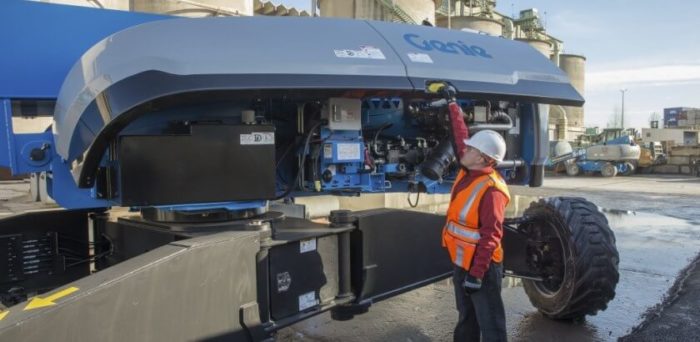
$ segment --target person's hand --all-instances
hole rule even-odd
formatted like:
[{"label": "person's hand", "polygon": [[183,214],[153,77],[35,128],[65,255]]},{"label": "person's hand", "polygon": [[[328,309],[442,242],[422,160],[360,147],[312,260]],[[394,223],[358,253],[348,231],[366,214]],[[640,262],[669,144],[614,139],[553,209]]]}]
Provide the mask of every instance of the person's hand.
[{"label": "person's hand", "polygon": [[445,85],[440,89],[438,93],[449,103],[450,102],[455,102],[456,100],[456,90],[453,86],[449,85]]},{"label": "person's hand", "polygon": [[439,95],[443,97],[448,103],[456,101],[456,95],[457,91],[454,87],[445,82],[433,82],[428,84],[426,88],[426,92]]},{"label": "person's hand", "polygon": [[480,290],[482,285],[482,280],[473,276],[469,274],[468,274],[462,284],[467,294],[472,294]]}]

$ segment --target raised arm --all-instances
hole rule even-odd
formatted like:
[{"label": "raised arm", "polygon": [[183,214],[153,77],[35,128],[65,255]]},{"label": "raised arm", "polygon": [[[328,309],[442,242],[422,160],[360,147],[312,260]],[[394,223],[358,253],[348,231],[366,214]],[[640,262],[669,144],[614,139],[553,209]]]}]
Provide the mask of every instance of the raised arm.
[{"label": "raised arm", "polygon": [[459,105],[454,101],[448,101],[448,105],[451,125],[453,141],[454,145],[456,149],[456,154],[459,159],[462,157],[466,146],[464,140],[469,139],[469,133],[468,128],[464,121],[463,117],[463,113]]}]

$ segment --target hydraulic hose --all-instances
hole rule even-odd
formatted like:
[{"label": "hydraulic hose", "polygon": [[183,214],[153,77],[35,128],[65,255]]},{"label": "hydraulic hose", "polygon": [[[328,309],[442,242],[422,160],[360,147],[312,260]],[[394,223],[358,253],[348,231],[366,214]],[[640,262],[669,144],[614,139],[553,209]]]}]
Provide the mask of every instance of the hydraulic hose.
[{"label": "hydraulic hose", "polygon": [[314,131],[321,125],[321,122],[319,121],[309,130],[305,139],[302,159],[292,183],[290,180],[290,184],[287,184],[287,188],[284,193],[276,197],[272,200],[277,200],[285,198],[289,195],[294,187],[294,183],[298,182],[301,174],[301,170],[303,169],[306,159],[307,152],[310,141]]}]

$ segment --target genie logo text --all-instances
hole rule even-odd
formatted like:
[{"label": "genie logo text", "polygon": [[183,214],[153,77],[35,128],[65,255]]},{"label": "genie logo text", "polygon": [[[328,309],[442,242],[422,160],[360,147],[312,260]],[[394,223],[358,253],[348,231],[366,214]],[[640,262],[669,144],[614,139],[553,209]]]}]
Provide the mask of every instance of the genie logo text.
[{"label": "genie logo text", "polygon": [[408,33],[403,35],[404,40],[416,48],[426,51],[436,50],[443,53],[460,54],[471,56],[476,56],[490,59],[494,58],[483,48],[475,45],[468,45],[461,41],[452,42],[450,41],[445,42],[438,40],[427,40],[423,39],[417,34]]}]

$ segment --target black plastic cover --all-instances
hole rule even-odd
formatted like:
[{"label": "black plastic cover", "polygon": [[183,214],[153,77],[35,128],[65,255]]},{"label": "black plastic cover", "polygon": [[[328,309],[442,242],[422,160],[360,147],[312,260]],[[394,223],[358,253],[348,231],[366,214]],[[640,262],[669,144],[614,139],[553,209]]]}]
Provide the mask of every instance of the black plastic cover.
[{"label": "black plastic cover", "polygon": [[275,197],[275,165],[274,130],[273,126],[251,125],[192,125],[190,134],[125,136],[121,137],[119,147],[120,175],[122,206],[139,206],[217,202],[269,199]]},{"label": "black plastic cover", "polygon": [[390,209],[379,209],[357,212],[359,228],[351,233],[352,263],[352,286],[360,303],[366,301],[375,302],[428,284],[451,275],[453,270],[452,262],[441,243],[441,233],[445,220],[445,216],[419,212]]}]

